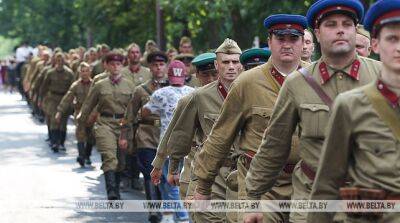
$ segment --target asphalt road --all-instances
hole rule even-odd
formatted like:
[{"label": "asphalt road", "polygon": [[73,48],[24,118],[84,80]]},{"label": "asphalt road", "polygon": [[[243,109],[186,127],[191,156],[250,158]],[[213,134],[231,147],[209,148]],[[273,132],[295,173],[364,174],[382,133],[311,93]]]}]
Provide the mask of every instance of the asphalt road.
[{"label": "asphalt road", "polygon": [[[18,94],[5,93],[1,89],[0,96],[0,222],[38,222],[42,223],[49,222],[120,222],[147,222],[147,213],[121,212],[87,212],[77,210],[74,205],[78,201],[84,201],[89,199],[102,200],[106,199],[104,178],[100,169],[100,155],[94,150],[92,157],[94,168],[81,168],[75,161],[77,153],[74,132],[74,127],[71,120],[68,125],[68,134],[66,144],[67,152],[62,154],[54,154],[49,148],[44,140],[47,134],[46,125],[40,123],[33,118],[28,107]],[[124,200],[144,199],[144,192],[132,191],[120,194]]]}]

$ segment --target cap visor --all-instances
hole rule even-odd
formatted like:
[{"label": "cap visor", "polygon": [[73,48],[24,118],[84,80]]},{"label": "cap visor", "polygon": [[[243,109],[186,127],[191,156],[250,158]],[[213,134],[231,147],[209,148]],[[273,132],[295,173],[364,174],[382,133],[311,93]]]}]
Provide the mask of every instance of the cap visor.
[{"label": "cap visor", "polygon": [[304,33],[296,29],[284,29],[282,30],[274,30],[272,33],[276,35],[287,35],[302,36],[304,35]]}]

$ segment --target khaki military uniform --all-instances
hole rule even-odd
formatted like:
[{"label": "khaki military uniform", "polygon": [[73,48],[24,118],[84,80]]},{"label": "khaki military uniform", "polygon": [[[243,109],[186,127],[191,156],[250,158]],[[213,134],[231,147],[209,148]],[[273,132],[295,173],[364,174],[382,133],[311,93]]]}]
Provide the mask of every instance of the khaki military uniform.
[{"label": "khaki military uniform", "polygon": [[92,111],[97,105],[97,111],[101,114],[94,126],[94,131],[98,150],[102,157],[103,162],[101,167],[104,172],[110,171],[121,171],[124,166],[122,155],[118,148],[118,140],[120,133],[120,122],[124,115],[127,106],[131,98],[135,88],[131,82],[123,78],[116,84],[112,83],[111,78],[106,78],[97,82],[91,88],[87,97],[78,116],[78,119],[80,123],[84,124]]},{"label": "khaki military uniform", "polygon": [[[198,135],[199,141],[203,142],[210,133],[213,125],[219,115],[219,112],[226,94],[225,88],[218,80],[199,89],[191,94],[185,107],[176,123],[168,142],[167,146],[170,150],[169,156],[170,160],[169,169],[169,173],[174,173],[179,171],[179,164],[182,158],[190,154],[194,135]],[[235,193],[227,188],[226,179],[229,174],[232,170],[232,157],[228,157],[220,169],[212,187],[211,199],[216,200],[237,200]],[[196,222],[227,222],[236,222],[236,219],[227,219],[226,213],[197,212],[193,214]],[[196,184],[195,179],[189,184]],[[194,188],[194,185],[190,186],[190,188]],[[189,192],[193,195],[193,190]],[[230,156],[234,156],[232,153]]]},{"label": "khaki military uniform", "polygon": [[42,84],[45,78],[47,73],[52,67],[51,65],[48,65],[44,67],[43,68],[38,75],[35,82],[33,84],[32,82],[31,90],[33,98],[33,101],[37,101],[37,97],[39,96],[39,92],[42,86]]},{"label": "khaki military uniform", "polygon": [[[342,180],[348,176],[352,181],[348,186],[363,189],[376,189],[385,191],[386,195],[380,198],[366,197],[361,197],[358,199],[369,200],[382,199],[395,200],[399,200],[400,195],[399,168],[399,158],[400,148],[399,137],[383,120],[364,91],[369,88],[373,88],[377,95],[381,95],[380,100],[388,104],[395,114],[400,118],[400,103],[398,99],[400,93],[400,89],[395,89],[387,87],[384,91],[387,95],[397,95],[397,101],[390,97],[386,96],[377,89],[384,89],[381,84],[376,81],[363,87],[341,94],[336,98],[326,130],[326,139],[322,151],[320,164],[314,185],[311,195],[311,199],[337,200],[341,199],[339,195],[339,188],[343,186]],[[400,218],[400,214],[395,212],[393,213],[383,213],[382,217],[374,218],[368,218],[372,213],[364,213],[357,218],[349,216],[346,222],[398,222]],[[330,213],[310,213],[308,217],[308,222],[330,222],[332,217]],[[365,196],[369,196],[366,192]]]},{"label": "khaki military uniform", "polygon": [[[259,199],[263,193],[271,189],[282,168],[287,161],[291,150],[290,141],[297,126],[301,129],[301,135],[299,141],[299,152],[301,161],[297,163],[293,175],[293,188],[294,192],[292,198],[298,200],[308,200],[320,156],[330,109],[320,98],[305,80],[305,78],[299,72],[295,72],[287,78],[281,90],[274,109],[268,129],[264,136],[258,152],[251,163],[251,172],[249,172],[246,184],[248,189],[248,196],[252,199]],[[366,84],[374,80],[380,69],[380,63],[374,60],[357,56],[353,63],[342,71],[335,71],[327,66],[322,58],[306,68],[306,72],[310,74],[327,94],[334,99],[338,94]],[[290,219],[294,222],[304,222],[306,219],[306,213],[291,213]]]},{"label": "khaki military uniform", "polygon": [[152,148],[156,149],[158,145],[159,141],[160,133],[160,119],[159,115],[153,114],[149,115],[149,117],[143,118],[140,115],[140,110],[149,100],[151,95],[155,90],[152,80],[148,80],[143,84],[136,88],[135,92],[131,101],[125,113],[125,119],[129,126],[133,125],[135,123],[139,124],[135,136],[135,141],[137,148]]},{"label": "khaki military uniform", "polygon": [[74,77],[72,71],[67,67],[63,65],[63,69],[59,71],[55,68],[50,69],[47,73],[40,90],[40,95],[44,96],[43,97],[43,109],[50,120],[50,130],[57,130],[66,131],[67,118],[69,114],[65,114],[62,116],[60,124],[57,123],[55,119],[55,115],[57,111],[57,107],[61,101],[63,97],[67,92],[71,85],[74,81]]},{"label": "khaki military uniform", "polygon": [[93,65],[92,70],[92,78],[93,78],[99,74],[103,73],[105,70],[103,66],[103,64],[101,60],[97,60]]},{"label": "khaki military uniform", "polygon": [[34,71],[35,71],[37,63],[41,60],[40,59],[39,57],[34,57],[29,63],[28,67],[27,65],[26,75],[24,75],[23,84],[24,90],[25,92],[29,92],[30,86],[31,88],[31,83]]},{"label": "khaki military uniform", "polygon": [[185,85],[195,88],[200,87],[201,85],[200,81],[197,79],[199,78],[197,78],[195,73],[193,73],[188,76],[190,77],[187,77],[185,81]]},{"label": "khaki military uniform", "polygon": [[122,75],[127,79],[131,81],[135,86],[137,86],[146,82],[151,79],[152,79],[152,75],[149,69],[145,67],[141,66],[137,72],[132,72],[129,68],[129,66],[125,66],[121,71]]},{"label": "khaki military uniform", "polygon": [[102,73],[97,75],[93,78],[93,85],[99,81],[108,77],[110,76],[108,75],[110,75],[108,71],[106,71]]},{"label": "khaki military uniform", "polygon": [[[74,111],[74,116],[76,120],[82,106],[82,105],[88,94],[91,83],[92,85],[92,80],[87,81],[89,82],[84,82],[80,79],[79,79],[73,83],[68,91],[64,96],[57,108],[57,111],[63,114],[67,113],[72,104]],[[80,125],[76,121],[76,138],[78,142],[84,142],[89,141],[93,143],[94,140],[90,140],[91,136],[90,132],[88,131],[86,125]]]},{"label": "khaki military uniform", "polygon": [[36,64],[35,69],[32,73],[31,79],[30,82],[30,87],[29,92],[32,98],[33,95],[32,87],[33,89],[33,87],[36,83],[38,77],[41,72],[46,65],[46,61],[42,60],[41,60]]},{"label": "khaki military uniform", "polygon": [[75,80],[79,79],[79,75],[78,68],[80,64],[81,64],[83,60],[78,60],[80,59],[72,61],[70,65],[71,69],[73,72],[75,76]]},{"label": "khaki military uniform", "polygon": [[[239,147],[242,152],[246,154],[239,157],[237,164],[238,174],[238,198],[242,200],[247,199],[245,178],[251,159],[249,158],[257,152],[258,147],[261,142],[263,133],[266,128],[271,116],[272,112],[281,84],[278,79],[283,82],[283,78],[274,68],[270,59],[267,63],[242,73],[233,83],[226,99],[221,109],[221,114],[213,127],[210,135],[206,141],[196,160],[195,173],[198,178],[198,191],[203,194],[208,194],[217,172],[224,162],[236,137],[240,136],[239,143]],[[281,172],[277,182],[272,189],[262,199],[282,200],[289,199],[292,192],[291,179],[291,170]],[[268,222],[278,222],[284,220],[288,217],[286,213],[269,213],[264,218],[269,218]],[[294,151],[288,164],[293,165],[297,160],[297,155]],[[239,212],[238,219],[239,222],[243,221],[243,214]],[[302,62],[300,66],[304,67],[306,63]]]}]

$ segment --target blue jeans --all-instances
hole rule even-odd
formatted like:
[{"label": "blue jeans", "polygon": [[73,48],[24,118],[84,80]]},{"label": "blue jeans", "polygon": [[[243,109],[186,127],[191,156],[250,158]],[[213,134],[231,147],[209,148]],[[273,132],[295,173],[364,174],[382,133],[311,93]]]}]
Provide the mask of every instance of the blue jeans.
[{"label": "blue jeans", "polygon": [[[167,159],[164,164],[162,174],[160,186],[161,194],[163,200],[180,200],[179,187],[170,185],[167,181],[168,169],[169,163],[169,159]],[[184,211],[180,212],[175,212],[175,218],[178,220],[185,220],[189,219],[188,213],[187,211]],[[181,205],[183,206],[183,202]]]},{"label": "blue jeans", "polygon": [[151,180],[150,174],[153,168],[151,164],[154,159],[156,155],[156,149],[150,148],[138,148],[137,157],[138,164],[140,172],[142,172],[143,175],[145,180]]}]

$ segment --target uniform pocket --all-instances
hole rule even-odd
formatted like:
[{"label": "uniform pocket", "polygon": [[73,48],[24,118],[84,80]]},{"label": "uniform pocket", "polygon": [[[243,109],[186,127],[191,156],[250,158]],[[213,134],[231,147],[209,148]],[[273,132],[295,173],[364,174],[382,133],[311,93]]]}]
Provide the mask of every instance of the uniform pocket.
[{"label": "uniform pocket", "polygon": [[132,93],[128,91],[123,91],[125,92],[115,92],[114,95],[115,93],[115,98],[121,102],[124,103],[128,103],[130,100],[132,96]]},{"label": "uniform pocket", "polygon": [[399,155],[396,148],[396,143],[392,141],[371,137],[365,138],[364,137],[357,140],[358,148],[355,152],[356,163],[366,171],[372,174],[382,174],[394,171],[398,162]]},{"label": "uniform pocket", "polygon": [[328,122],[329,116],[329,108],[327,105],[319,104],[300,104],[301,114],[301,120],[302,134],[306,137],[308,137],[323,138],[325,133],[326,126]]},{"label": "uniform pocket", "polygon": [[262,134],[265,130],[271,117],[272,111],[272,109],[264,107],[252,107],[251,110],[251,116],[252,122],[256,132]]}]

